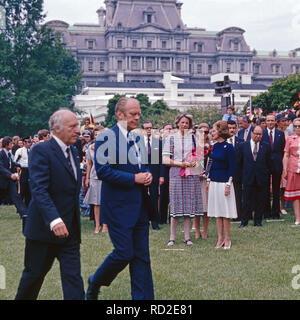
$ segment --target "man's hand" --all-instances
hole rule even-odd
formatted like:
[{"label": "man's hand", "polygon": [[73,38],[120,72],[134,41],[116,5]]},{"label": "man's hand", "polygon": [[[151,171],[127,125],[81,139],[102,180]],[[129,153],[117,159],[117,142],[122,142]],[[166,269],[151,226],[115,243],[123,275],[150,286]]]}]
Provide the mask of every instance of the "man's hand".
[{"label": "man's hand", "polygon": [[160,177],[159,180],[159,185],[163,185],[165,181],[164,177]]},{"label": "man's hand", "polygon": [[65,224],[62,222],[59,223],[53,227],[52,231],[54,232],[55,236],[59,237],[60,238],[67,238],[69,235],[69,233],[67,229]]},{"label": "man's hand", "polygon": [[140,184],[147,186],[149,186],[152,182],[152,174],[148,172],[140,172],[142,173],[135,174],[135,183]]}]

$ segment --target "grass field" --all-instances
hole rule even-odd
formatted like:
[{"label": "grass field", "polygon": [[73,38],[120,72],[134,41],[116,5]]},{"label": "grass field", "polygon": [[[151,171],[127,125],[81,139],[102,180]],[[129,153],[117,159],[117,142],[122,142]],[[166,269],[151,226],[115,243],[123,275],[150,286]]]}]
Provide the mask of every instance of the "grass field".
[{"label": "grass field", "polygon": [[[300,299],[299,290],[293,289],[292,280],[297,284],[297,274],[292,273],[292,268],[300,264],[300,227],[293,227],[293,215],[290,210],[284,222],[264,222],[262,228],[254,227],[251,220],[247,228],[239,229],[239,224],[233,223],[231,232],[232,244],[231,250],[215,249],[217,234],[215,220],[211,220],[209,227],[209,236],[207,240],[194,240],[194,232],[192,235],[193,247],[187,247],[183,242],[183,224],[179,224],[175,248],[183,251],[174,250],[166,251],[169,237],[169,225],[163,225],[160,231],[150,230],[150,247],[155,294],[156,300],[230,300],[234,299],[249,300],[296,300]],[[15,208],[0,206],[0,264],[6,269],[6,289],[0,289],[0,300],[10,300],[14,298],[23,268],[24,250],[24,238],[21,232],[21,222],[15,212]],[[88,276],[95,271],[98,266],[112,249],[108,234],[93,234],[93,223],[87,218],[82,218],[82,243],[81,250],[82,274],[86,289]],[[127,267],[115,280],[110,287],[102,288],[100,298],[104,300],[131,300],[129,272]],[[59,266],[56,261],[53,267],[47,276],[41,290],[39,299],[48,300],[62,300],[62,293],[59,272]]]}]

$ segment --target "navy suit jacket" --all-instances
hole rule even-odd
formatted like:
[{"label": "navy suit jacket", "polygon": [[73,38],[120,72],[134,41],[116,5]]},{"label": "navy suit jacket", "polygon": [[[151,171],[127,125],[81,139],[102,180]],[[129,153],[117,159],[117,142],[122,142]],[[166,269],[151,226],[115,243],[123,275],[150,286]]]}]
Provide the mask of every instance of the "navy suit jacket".
[{"label": "navy suit jacket", "polygon": [[[153,176],[153,181],[154,183],[158,183],[160,177],[165,177],[165,167],[162,162],[162,140],[158,139],[152,137],[151,154],[151,159],[148,158],[148,162],[148,166],[150,171]],[[147,151],[147,144],[145,147]],[[150,160],[154,160],[154,163]]]},{"label": "navy suit jacket", "polygon": [[[238,160],[240,150],[239,149],[240,146],[244,141],[245,140],[238,138],[236,135],[235,140],[235,146],[234,144],[235,152],[235,160],[237,164]],[[242,180],[242,174],[240,166],[236,165],[235,168],[234,177],[234,181],[239,182],[243,181]]]},{"label": "navy suit jacket", "polygon": [[269,180],[271,161],[271,151],[269,145],[261,141],[260,143],[256,161],[254,161],[250,143],[250,141],[247,141],[240,144],[239,148],[238,157],[238,165],[242,174],[242,181],[244,185],[253,185],[256,181],[258,185],[265,185],[267,188],[269,185]]},{"label": "navy suit jacket", "polygon": [[10,163],[5,151],[1,149],[0,154],[0,189],[7,189],[10,181],[11,181],[12,168],[10,168]]},{"label": "navy suit jacket", "polygon": [[[245,129],[240,129],[238,132],[238,138],[244,141],[244,137]],[[252,132],[254,128],[251,124],[249,127],[250,130],[248,130],[248,133],[246,141],[250,141],[251,139],[251,132]]]},{"label": "navy suit jacket", "polygon": [[[272,161],[271,172],[281,173],[283,169],[283,162],[282,162],[284,154],[285,142],[285,135],[283,131],[276,129],[275,130],[275,135],[273,144],[273,148],[271,150],[271,159]],[[270,141],[267,128],[263,131],[263,136],[262,141],[266,142],[271,147]]]},{"label": "navy suit jacket", "polygon": [[50,223],[57,218],[61,218],[65,224],[70,234],[74,234],[80,242],[80,219],[79,196],[81,185],[81,173],[80,169],[79,156],[76,148],[71,145],[71,151],[76,165],[77,173],[77,181],[71,170],[64,154],[60,147],[54,138],[46,142],[38,144],[32,148],[29,157],[29,169],[30,185],[32,193],[32,199],[29,205],[28,212],[28,220],[25,225],[24,235],[29,239],[36,240],[48,243],[54,243],[61,244],[65,243],[68,239],[61,239],[55,236],[50,229]]},{"label": "navy suit jacket", "polygon": [[[149,206],[151,202],[148,196],[146,187],[135,183],[135,174],[141,172],[149,172],[149,167],[145,165],[147,156],[143,139],[143,137],[135,136],[137,142],[141,150],[143,163],[140,168],[136,161],[135,147],[133,143],[128,143],[122,132],[120,132],[119,128],[116,124],[113,128],[101,132],[97,137],[95,145],[95,166],[98,178],[102,180],[101,195],[101,216],[104,222],[109,225],[135,227],[142,210],[146,210]],[[151,220],[151,211],[148,211],[149,217]]]}]

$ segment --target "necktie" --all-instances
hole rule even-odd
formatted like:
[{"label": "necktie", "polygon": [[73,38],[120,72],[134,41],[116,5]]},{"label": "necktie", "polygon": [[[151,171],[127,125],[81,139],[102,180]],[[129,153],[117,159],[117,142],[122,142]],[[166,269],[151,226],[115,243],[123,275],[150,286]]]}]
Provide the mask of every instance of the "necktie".
[{"label": "necktie", "polygon": [[231,136],[230,141],[230,142],[233,146],[233,138]]},{"label": "necktie", "polygon": [[245,140],[246,142],[247,138],[248,129],[245,129],[244,134],[244,142]]},{"label": "necktie", "polygon": [[254,148],[253,153],[253,157],[254,161],[256,161],[258,152],[258,146],[256,142]]},{"label": "necktie", "polygon": [[12,167],[12,156],[10,152],[8,154],[9,165],[9,169],[13,168]]},{"label": "necktie", "polygon": [[66,151],[68,155],[67,158],[68,164],[71,171],[74,176],[75,176],[75,175],[71,161],[70,154],[70,148],[67,148]]},{"label": "necktie", "polygon": [[148,162],[150,165],[151,161],[151,148],[150,137],[148,137],[148,146],[147,144],[148,150]]},{"label": "necktie", "polygon": [[228,119],[228,121],[231,121],[232,117],[233,116],[229,116]]},{"label": "necktie", "polygon": [[271,149],[273,149],[273,136],[272,131],[270,131],[270,135],[269,136]]}]

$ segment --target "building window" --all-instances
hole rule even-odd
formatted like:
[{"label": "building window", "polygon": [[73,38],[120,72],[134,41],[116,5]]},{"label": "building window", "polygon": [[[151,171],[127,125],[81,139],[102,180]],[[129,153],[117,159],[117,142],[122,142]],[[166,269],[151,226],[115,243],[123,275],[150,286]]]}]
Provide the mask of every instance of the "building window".
[{"label": "building window", "polygon": [[121,40],[117,40],[117,48],[120,49],[123,47],[123,41]]},{"label": "building window", "polygon": [[166,49],[167,47],[167,41],[163,40],[165,41],[162,41],[162,49]]},{"label": "building window", "polygon": [[154,71],[153,66],[153,61],[151,60],[147,60],[146,65],[146,70],[149,71]]},{"label": "building window", "polygon": [[276,75],[280,75],[281,73],[281,65],[274,65],[273,68],[273,73]]},{"label": "building window", "polygon": [[254,64],[254,74],[260,74],[260,65],[258,64]]},{"label": "building window", "polygon": [[181,50],[181,43],[182,42],[178,41],[176,43],[176,50]]},{"label": "building window", "polygon": [[123,61],[122,60],[118,60],[117,63],[117,69],[118,71],[122,71],[123,69]]},{"label": "building window", "polygon": [[151,14],[147,14],[147,23],[152,23],[152,15]]},{"label": "building window", "polygon": [[162,60],[161,63],[161,67],[162,71],[167,71],[168,69],[168,62],[166,60]]},{"label": "building window", "polygon": [[104,72],[105,70],[105,63],[104,62],[100,62],[100,72]]},{"label": "building window", "polygon": [[208,74],[212,74],[212,65],[208,65]]},{"label": "building window", "polygon": [[176,62],[176,72],[181,72],[181,62]]},{"label": "building window", "polygon": [[138,71],[139,69],[139,64],[138,60],[132,60],[132,70],[134,71]]},{"label": "building window", "polygon": [[198,53],[202,53],[203,51],[203,44],[199,44],[198,42],[197,47],[197,51]]},{"label": "building window", "polygon": [[93,50],[94,48],[94,41],[92,40],[88,40],[88,48],[89,50]]},{"label": "building window", "polygon": [[132,43],[132,48],[137,48],[137,40],[133,40]]},{"label": "building window", "polygon": [[300,65],[294,65],[292,68],[292,72],[295,73],[299,73],[300,71]]},{"label": "building window", "polygon": [[88,71],[91,71],[92,73],[93,69],[93,61],[89,61],[88,64]]},{"label": "building window", "polygon": [[240,66],[240,72],[243,72],[241,73],[245,72],[245,63],[241,63]]},{"label": "building window", "polygon": [[239,51],[239,43],[237,42],[235,42],[234,41],[233,46],[234,51]]},{"label": "building window", "polygon": [[231,73],[231,63],[226,63],[226,73]]},{"label": "building window", "polygon": [[197,64],[197,72],[198,74],[202,74],[202,64]]},{"label": "building window", "polygon": [[151,49],[152,47],[152,41],[147,41],[147,49]]}]

